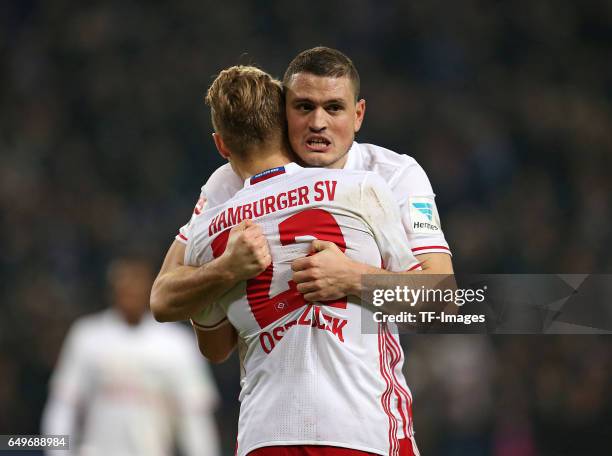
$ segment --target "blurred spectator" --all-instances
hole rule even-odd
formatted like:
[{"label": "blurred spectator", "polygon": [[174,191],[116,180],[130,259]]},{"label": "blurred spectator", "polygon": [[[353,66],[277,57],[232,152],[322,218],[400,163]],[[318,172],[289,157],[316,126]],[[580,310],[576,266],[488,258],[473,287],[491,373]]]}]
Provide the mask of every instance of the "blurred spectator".
[{"label": "blurred spectator", "polygon": [[[161,325],[154,321],[147,310],[153,277],[151,266],[142,260],[124,258],[113,261],[108,274],[109,284],[112,291],[112,307],[104,312],[78,319],[68,333],[58,364],[51,381],[49,399],[43,415],[42,432],[46,434],[70,434],[72,455],[118,455],[172,455],[175,442],[185,456],[219,455],[218,438],[212,412],[217,400],[217,392],[206,365],[196,348],[194,338],[185,328],[178,325]],[[65,451],[52,451],[51,454],[65,454]]]}]

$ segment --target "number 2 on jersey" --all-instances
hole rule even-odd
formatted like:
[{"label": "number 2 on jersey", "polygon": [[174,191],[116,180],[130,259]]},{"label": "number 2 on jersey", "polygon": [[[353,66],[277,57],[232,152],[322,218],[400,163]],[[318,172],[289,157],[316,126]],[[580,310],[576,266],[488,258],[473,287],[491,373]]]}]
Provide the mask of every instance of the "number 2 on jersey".
[{"label": "number 2 on jersey", "polygon": [[[296,283],[291,279],[288,283],[288,289],[274,296],[270,296],[270,289],[274,271],[272,262],[267,269],[257,276],[247,281],[247,298],[252,312],[260,327],[265,327],[292,311],[308,304],[302,294],[298,292]],[[332,214],[322,209],[308,209],[288,217],[278,225],[281,245],[288,245],[296,243],[296,238],[302,236],[312,236],[320,240],[334,242],[343,253],[346,249],[346,244],[341,230]],[[224,252],[229,236],[230,229],[227,229],[216,237],[211,244],[213,255],[216,258]],[[346,309],[346,297],[331,301],[324,301],[325,305]]]}]

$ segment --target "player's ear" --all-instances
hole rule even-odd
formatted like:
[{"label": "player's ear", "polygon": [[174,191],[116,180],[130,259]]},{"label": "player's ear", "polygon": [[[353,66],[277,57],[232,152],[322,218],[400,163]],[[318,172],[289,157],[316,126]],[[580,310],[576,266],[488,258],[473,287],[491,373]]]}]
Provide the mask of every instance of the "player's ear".
[{"label": "player's ear", "polygon": [[222,137],[217,133],[213,133],[213,139],[215,143],[215,145],[220,155],[224,158],[229,160],[230,156],[231,156],[231,152],[227,147],[224,142]]},{"label": "player's ear", "polygon": [[356,134],[360,129],[364,118],[366,107],[366,103],[365,99],[361,99],[357,101],[356,106],[354,130]]}]

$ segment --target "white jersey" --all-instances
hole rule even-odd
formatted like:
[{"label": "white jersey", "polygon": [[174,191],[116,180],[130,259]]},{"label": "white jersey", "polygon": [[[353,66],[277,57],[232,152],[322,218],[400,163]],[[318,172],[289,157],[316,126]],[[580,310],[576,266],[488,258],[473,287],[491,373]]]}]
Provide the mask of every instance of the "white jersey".
[{"label": "white jersey", "polygon": [[[372,144],[361,144],[354,142],[348,153],[348,157],[344,170],[362,170],[375,172],[389,185],[400,209],[403,224],[409,241],[406,248],[410,248],[413,254],[418,255],[426,253],[450,253],[449,247],[443,234],[435,201],[435,195],[425,172],[415,159],[409,156],[398,154],[390,150]],[[204,207],[214,207],[224,203],[236,194],[243,186],[243,182],[234,172],[228,163],[217,169],[202,188],[199,200],[194,211],[194,216],[201,212]],[[175,240],[185,243],[188,224],[181,228]]]},{"label": "white jersey", "polygon": [[70,329],[50,384],[50,395],[43,415],[42,434],[71,434],[71,452],[55,451],[48,454],[94,456],[164,456],[171,455],[176,442],[186,456],[216,456],[220,453],[217,432],[212,413],[218,399],[216,389],[207,365],[194,345],[192,336],[186,329],[175,324],[159,324],[146,314],[138,326],[130,326],[113,309],[79,319]]},{"label": "white jersey", "polygon": [[[397,271],[418,267],[419,263],[405,247],[407,240],[400,223],[399,209],[389,189],[379,176],[370,172],[303,168],[293,163],[252,177],[232,199],[195,217],[184,235],[188,240],[184,264],[196,266],[206,263],[223,253],[231,227],[248,217],[261,225],[271,250],[272,265],[260,275],[234,287],[215,304],[223,309],[244,344],[242,352],[241,404],[238,435],[238,455],[245,455],[257,448],[279,445],[330,445],[387,455],[399,452],[398,439],[412,437],[411,395],[402,374],[403,354],[397,335],[384,325],[378,325],[378,334],[364,334],[361,326],[362,312],[372,319],[371,314],[359,305],[359,300],[351,298],[324,303],[307,303],[291,280],[291,261],[309,254],[311,241],[316,238],[335,242],[348,257],[360,262]],[[203,321],[210,320],[204,310]]]}]

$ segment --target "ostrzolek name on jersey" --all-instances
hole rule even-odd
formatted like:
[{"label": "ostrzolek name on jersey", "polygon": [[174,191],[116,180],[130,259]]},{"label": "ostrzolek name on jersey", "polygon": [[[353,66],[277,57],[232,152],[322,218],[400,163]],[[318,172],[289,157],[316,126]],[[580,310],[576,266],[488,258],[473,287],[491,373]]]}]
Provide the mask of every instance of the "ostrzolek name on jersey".
[{"label": "ostrzolek name on jersey", "polygon": [[231,227],[246,219],[253,219],[278,211],[288,208],[310,204],[311,199],[316,202],[327,201],[334,201],[336,191],[337,181],[333,180],[316,181],[312,186],[301,186],[290,190],[277,193],[277,194],[264,197],[258,200],[233,207],[228,207],[212,219],[209,225],[209,237],[223,230]]},{"label": "ostrzolek name on jersey", "polygon": [[343,329],[347,324],[349,320],[341,318],[334,317],[325,313],[320,306],[309,304],[301,313],[299,317],[284,324],[279,325],[266,331],[262,331],[259,336],[259,340],[264,353],[269,354],[283,337],[285,333],[294,326],[308,326],[318,330],[328,331],[333,335],[342,343],[344,344]]}]

